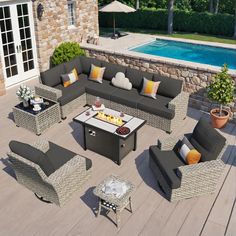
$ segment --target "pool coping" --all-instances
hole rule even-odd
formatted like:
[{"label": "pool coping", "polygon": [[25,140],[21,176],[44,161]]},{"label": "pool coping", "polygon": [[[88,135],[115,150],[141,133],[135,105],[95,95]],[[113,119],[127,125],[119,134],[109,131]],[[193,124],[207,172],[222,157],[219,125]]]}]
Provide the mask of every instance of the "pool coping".
[{"label": "pool coping", "polygon": [[[91,50],[97,50],[106,53],[119,55],[124,56],[132,57],[137,59],[141,59],[153,62],[157,62],[162,64],[166,64],[184,67],[197,70],[204,71],[212,73],[218,73],[221,69],[221,67],[204,64],[193,62],[164,57],[137,52],[131,51],[129,49],[133,47],[127,47],[122,49],[109,49],[102,46],[84,43],[82,43],[80,48]],[[182,42],[187,42],[195,44],[203,45],[220,47],[223,48],[236,49],[236,45],[228,45],[220,43],[215,43],[200,41],[192,40],[178,39],[174,39],[167,37],[158,36],[158,37],[152,35],[153,40],[151,39],[141,44],[136,44],[135,48],[136,47],[147,44],[157,39],[163,39]],[[233,76],[236,76],[236,70],[233,69],[229,69],[229,74]]]}]

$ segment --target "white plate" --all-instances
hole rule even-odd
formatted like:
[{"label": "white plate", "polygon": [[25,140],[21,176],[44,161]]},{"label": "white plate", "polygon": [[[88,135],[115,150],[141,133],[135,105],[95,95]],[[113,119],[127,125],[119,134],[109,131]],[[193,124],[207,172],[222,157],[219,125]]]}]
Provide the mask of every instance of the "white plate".
[{"label": "white plate", "polygon": [[33,111],[40,111],[41,110],[41,106],[40,108],[33,108]]}]

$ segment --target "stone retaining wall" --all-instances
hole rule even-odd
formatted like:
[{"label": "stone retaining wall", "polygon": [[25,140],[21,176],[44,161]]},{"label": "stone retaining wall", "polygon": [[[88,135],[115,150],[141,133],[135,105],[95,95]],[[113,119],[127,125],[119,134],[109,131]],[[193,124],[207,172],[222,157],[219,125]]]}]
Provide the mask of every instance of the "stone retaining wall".
[{"label": "stone retaining wall", "polygon": [[[87,46],[83,46],[86,51],[88,56],[96,58],[102,60],[130,67],[136,69],[150,72],[181,80],[183,81],[183,90],[190,94],[189,105],[194,108],[208,112],[211,108],[211,107],[216,105],[209,100],[206,95],[206,87],[217,72],[209,70],[205,70],[198,68],[194,68],[194,66],[189,67],[171,62],[161,62],[160,60],[150,59],[149,60],[147,56],[141,57],[128,52],[126,53],[122,52],[122,53],[106,50],[102,50],[101,48],[91,47]],[[236,82],[236,75],[233,75],[234,78]],[[232,106],[236,106],[233,103]]]}]

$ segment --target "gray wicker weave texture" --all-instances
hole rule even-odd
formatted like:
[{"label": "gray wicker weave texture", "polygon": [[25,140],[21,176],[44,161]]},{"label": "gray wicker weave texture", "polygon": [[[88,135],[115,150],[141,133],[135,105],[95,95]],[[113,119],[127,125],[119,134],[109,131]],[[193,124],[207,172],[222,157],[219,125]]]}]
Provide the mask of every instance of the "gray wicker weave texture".
[{"label": "gray wicker weave texture", "polygon": [[[71,198],[73,193],[80,189],[84,182],[90,177],[91,173],[91,168],[88,172],[86,169],[85,158],[78,155],[73,158],[60,168],[48,177],[45,174],[40,167],[36,164],[10,151],[8,154],[13,169],[16,175],[18,182],[33,192],[41,196],[47,200],[52,202],[59,206],[65,205],[67,201]],[[48,146],[47,142],[41,141],[32,145],[43,151],[46,151]]]},{"label": "gray wicker weave texture", "polygon": [[18,108],[14,107],[13,108],[13,114],[16,125],[22,127],[31,131],[38,135],[39,135],[44,131],[49,128],[53,125],[61,121],[60,108],[59,104],[55,103],[53,106],[49,107],[45,110],[36,114],[33,114]]},{"label": "gray wicker weave texture", "polygon": [[[97,196],[99,200],[99,204],[97,216],[99,215],[102,207],[108,210],[112,210],[101,203],[105,201],[109,203],[109,204],[113,204],[115,205],[116,221],[117,227],[119,231],[121,219],[120,218],[120,214],[128,205],[130,209],[131,214],[132,212],[131,196],[135,188],[135,186],[129,181],[121,178],[115,175],[110,175],[105,179],[95,188],[93,192]],[[128,189],[124,195],[119,198],[115,196],[112,194],[107,194],[103,192],[103,188],[106,183],[111,181],[114,180],[119,180],[117,181],[123,182],[127,185]]]},{"label": "gray wicker weave texture", "polygon": [[[223,161],[222,162],[222,157],[226,149],[227,143],[220,153],[216,160],[198,163],[199,164],[188,165],[182,166],[177,169],[177,174],[181,180],[181,184],[180,188],[175,189],[171,189],[167,183],[162,173],[156,164],[150,157],[149,161],[149,166],[165,193],[168,200],[173,201],[194,197],[201,195],[214,193],[215,190],[220,177],[223,172],[225,165]],[[177,141],[182,139],[183,135],[179,137],[170,137],[166,139],[162,140],[158,140],[158,147],[162,150],[172,150]]]}]

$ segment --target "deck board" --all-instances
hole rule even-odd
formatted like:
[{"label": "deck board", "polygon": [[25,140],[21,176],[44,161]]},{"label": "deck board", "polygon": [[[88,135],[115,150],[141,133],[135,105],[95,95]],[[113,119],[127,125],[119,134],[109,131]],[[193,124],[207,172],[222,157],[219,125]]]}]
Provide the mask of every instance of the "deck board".
[{"label": "deck board", "polygon": [[[162,131],[146,125],[142,127],[138,133],[138,141],[137,150],[128,154],[119,167],[107,158],[88,150],[84,151],[82,147],[83,140],[81,134],[81,126],[71,120],[86,108],[80,107],[66,118],[61,124],[56,124],[39,137],[23,128],[17,128],[12,119],[11,108],[18,102],[15,94],[16,88],[8,89],[8,95],[0,97],[0,169],[0,235],[68,235],[72,236],[83,235],[177,235],[185,236],[194,235],[224,235],[231,236],[236,235],[236,208],[235,204],[236,188],[235,178],[236,174],[235,146],[236,142],[236,128],[234,124],[229,124],[220,131],[227,139],[229,145],[225,154],[224,159],[227,164],[215,194],[203,196],[172,203],[168,202],[163,196],[148,166],[148,149],[150,145],[156,145],[158,137],[168,137],[169,135]],[[28,190],[16,182],[13,171],[6,164],[6,153],[9,149],[8,142],[13,139],[30,143],[40,139],[50,140],[62,146],[92,159],[93,165],[92,176],[78,192],[74,194],[70,202],[63,209],[51,204],[46,204],[40,201]],[[121,228],[119,232],[114,224],[115,216],[112,212],[106,216],[103,212],[100,216],[95,217],[97,206],[97,199],[92,192],[93,188],[108,175],[113,173],[128,179],[135,184],[136,188],[133,195],[133,213],[124,210],[121,215]],[[191,132],[193,128],[201,116],[209,117],[205,113],[189,108],[187,118],[182,123],[171,135],[178,135]],[[37,81],[31,81],[27,83],[32,87]]]}]

